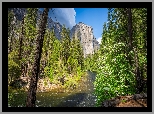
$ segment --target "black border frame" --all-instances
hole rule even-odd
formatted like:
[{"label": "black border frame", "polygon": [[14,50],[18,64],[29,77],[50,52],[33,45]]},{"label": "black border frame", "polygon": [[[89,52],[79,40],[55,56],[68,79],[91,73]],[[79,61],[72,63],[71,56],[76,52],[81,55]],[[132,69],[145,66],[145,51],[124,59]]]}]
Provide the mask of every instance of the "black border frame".
[{"label": "black border frame", "polygon": [[[36,2],[2,2],[2,50],[2,56],[3,60],[2,65],[3,72],[2,73],[2,112],[152,112],[152,50],[151,52],[152,46],[152,2],[86,2],[86,7],[84,2]],[[148,14],[147,18],[148,22],[147,33],[148,38],[147,39],[148,44],[147,55],[148,59],[147,61],[148,67],[147,71],[148,70],[147,74],[148,78],[147,83],[148,81],[148,91],[147,96],[148,94],[147,103],[147,107],[141,107],[143,108],[137,107],[117,107],[109,108],[111,107],[106,108],[100,107],[75,107],[71,107],[71,109],[67,107],[39,107],[34,108],[18,107],[17,108],[13,107],[8,107],[8,93],[7,95],[8,86],[6,82],[8,82],[7,79],[8,66],[6,62],[8,58],[7,55],[7,48],[8,42],[6,36],[7,38],[8,32],[7,34],[8,29],[6,25],[7,25],[8,21],[7,22],[8,17],[7,12],[8,8],[15,7],[21,8],[28,7],[32,7],[33,9],[34,5],[36,7],[44,7],[42,6],[48,7],[61,8],[73,8],[71,7],[78,8],[114,8],[112,7],[121,8],[129,7],[134,8],[147,8],[148,10]],[[62,4],[61,7],[60,6],[60,4]]]}]

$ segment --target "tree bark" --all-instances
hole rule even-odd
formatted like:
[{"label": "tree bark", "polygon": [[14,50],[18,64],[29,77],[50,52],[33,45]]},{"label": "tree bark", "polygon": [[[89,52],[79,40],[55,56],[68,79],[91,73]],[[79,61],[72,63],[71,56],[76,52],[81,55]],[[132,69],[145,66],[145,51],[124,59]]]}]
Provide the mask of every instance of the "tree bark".
[{"label": "tree bark", "polygon": [[[142,76],[141,69],[139,65],[139,61],[138,54],[137,55],[138,51],[137,47],[134,47],[134,51],[133,49],[135,55],[134,59],[135,63],[135,68],[136,66],[135,70],[136,82],[136,93],[138,93],[138,94],[142,92],[143,91]],[[128,8],[127,13],[128,11],[128,27],[129,41],[129,53],[133,48],[133,44],[132,29],[133,29],[132,26],[132,15],[131,8]],[[129,61],[131,66],[132,65],[131,58],[131,56],[129,56]]]},{"label": "tree bark", "polygon": [[23,16],[22,23],[22,29],[21,34],[19,40],[20,44],[19,49],[19,60],[23,59],[22,58],[22,53],[21,55],[22,51],[22,44],[24,33],[24,18]]},{"label": "tree bark", "polygon": [[[129,37],[128,44],[129,42],[128,47],[128,53],[133,49],[132,40],[133,42],[132,33],[132,15],[131,8],[127,8],[128,20],[128,35]],[[132,65],[131,58],[131,56],[128,57],[128,58],[130,65]]]},{"label": "tree bark", "polygon": [[[22,24],[21,27],[22,25],[21,29],[21,33],[19,39],[19,56],[18,54],[19,58],[19,62],[22,58],[22,47],[23,43],[24,31],[24,16],[22,20]],[[20,63],[21,73],[24,74],[24,69],[23,71],[24,67],[22,63],[21,61]]]},{"label": "tree bark", "polygon": [[130,38],[129,41],[129,47],[131,51],[133,46],[132,43],[133,40],[132,35],[132,15],[131,8],[128,8],[128,26],[129,38]]},{"label": "tree bark", "polygon": [[12,52],[12,47],[13,39],[12,38],[14,34],[14,31],[12,29],[12,34],[10,36],[10,41],[9,50],[8,54]]},{"label": "tree bark", "polygon": [[45,8],[43,12],[39,29],[38,34],[38,36],[36,40],[36,47],[35,58],[33,66],[32,76],[31,77],[30,84],[27,97],[26,106],[27,107],[35,107],[36,95],[37,85],[38,77],[40,69],[40,62],[42,50],[44,37],[46,27],[48,14],[49,8]]}]

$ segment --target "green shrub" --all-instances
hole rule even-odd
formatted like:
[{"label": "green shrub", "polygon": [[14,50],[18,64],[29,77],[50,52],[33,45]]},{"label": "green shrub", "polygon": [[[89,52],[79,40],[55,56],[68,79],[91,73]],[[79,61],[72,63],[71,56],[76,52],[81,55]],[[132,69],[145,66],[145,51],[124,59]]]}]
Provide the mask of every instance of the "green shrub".
[{"label": "green shrub", "polygon": [[132,94],[135,93],[135,77],[131,70],[131,66],[130,66],[128,61],[127,61],[125,56],[120,49],[122,49],[124,45],[125,44],[115,44],[112,48],[111,46],[106,49],[106,51],[109,51],[109,53],[104,54],[100,61],[99,62],[99,67],[97,71],[98,72],[94,83],[95,89],[95,94],[97,97],[97,106],[99,106],[103,100],[110,99],[117,96],[122,95]]},{"label": "green shrub", "polygon": [[18,52],[15,51],[11,52],[8,56],[8,77],[9,81],[8,79],[9,83],[14,80],[19,78],[21,74],[21,68],[20,70],[19,60],[18,62],[16,58],[18,57],[16,55],[17,53]]}]

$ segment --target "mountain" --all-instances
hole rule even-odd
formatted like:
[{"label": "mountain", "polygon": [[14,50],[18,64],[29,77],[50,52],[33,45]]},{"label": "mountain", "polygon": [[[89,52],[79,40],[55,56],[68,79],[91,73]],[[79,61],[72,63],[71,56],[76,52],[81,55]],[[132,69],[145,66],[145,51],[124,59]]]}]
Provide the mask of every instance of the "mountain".
[{"label": "mountain", "polygon": [[90,54],[94,54],[94,52],[98,50],[100,46],[99,47],[99,43],[96,39],[93,34],[93,29],[92,27],[85,24],[81,22],[80,22],[74,26],[73,27],[71,30],[71,32],[70,37],[72,38],[74,36],[80,39],[80,42],[83,48],[84,56],[85,57]]},{"label": "mountain", "polygon": [[[85,57],[90,54],[94,54],[94,52],[98,50],[100,46],[98,41],[96,39],[93,34],[93,29],[92,27],[85,24],[81,22],[80,22],[74,26],[73,27],[70,31],[70,37],[72,38],[74,36],[80,39],[80,42],[83,48],[84,56]],[[55,22],[50,18],[48,18],[47,27],[47,28],[51,29],[53,28],[55,32],[55,36],[60,40],[61,39],[61,35],[60,34],[62,30],[62,26],[59,22]],[[19,21],[21,21],[23,17],[26,13],[26,8],[10,8],[7,10],[12,10],[14,12],[15,16],[14,20],[16,23],[17,19]],[[40,18],[41,13],[42,15],[42,11],[38,10],[38,15],[37,20],[41,19]]]}]

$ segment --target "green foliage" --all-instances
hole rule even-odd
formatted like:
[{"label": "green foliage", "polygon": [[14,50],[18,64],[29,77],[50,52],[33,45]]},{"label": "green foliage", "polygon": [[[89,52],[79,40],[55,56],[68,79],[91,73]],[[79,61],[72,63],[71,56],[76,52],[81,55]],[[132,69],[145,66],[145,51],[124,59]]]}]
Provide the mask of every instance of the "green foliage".
[{"label": "green foliage", "polygon": [[8,89],[8,107],[12,106],[11,105],[11,101],[13,100],[14,96],[14,92],[10,91],[11,90],[9,86]]},{"label": "green foliage", "polygon": [[[109,8],[108,19],[108,24],[104,23],[102,38],[100,49],[98,56],[98,57],[97,61],[95,56],[91,57],[96,59],[89,59],[89,61],[91,60],[94,65],[94,67],[89,66],[93,69],[98,68],[96,70],[97,74],[96,79],[94,84],[95,88],[95,94],[97,97],[97,106],[100,106],[102,101],[121,95],[130,95],[135,93],[136,91],[136,74],[134,73],[134,69],[136,69],[138,63],[140,69],[144,68],[143,73],[144,78],[146,78],[146,61],[147,63],[146,54],[147,52],[145,46],[146,48],[145,32],[146,34],[146,25],[143,32],[140,28],[144,26],[142,22],[146,23],[146,18],[144,13],[146,13],[146,9],[131,9],[132,13],[132,18],[133,40],[131,41],[128,32],[129,34],[128,27],[128,18],[125,18],[128,16],[127,12],[128,8]],[[131,49],[129,44],[130,40],[132,43],[133,49]],[[136,16],[140,14],[142,18]],[[95,68],[95,62],[98,65]],[[137,53],[137,56],[135,56],[135,53]]]},{"label": "green foliage", "polygon": [[85,70],[91,70],[91,56],[89,54],[84,60],[84,64]]},{"label": "green foliage", "polygon": [[77,69],[77,76],[80,77],[82,76],[82,73],[81,66],[78,66]]},{"label": "green foliage", "polygon": [[46,66],[44,69],[44,72],[46,76],[48,76],[51,82],[53,81],[53,68],[51,67]]},{"label": "green foliage", "polygon": [[[61,44],[58,40],[54,40],[56,41],[53,46],[53,48],[56,50],[52,53],[55,54],[55,57],[52,58],[58,58],[54,61],[56,61],[54,65],[55,66],[54,71],[55,79],[65,78],[68,80],[65,80],[64,87],[68,87],[69,88],[74,83],[76,86],[75,82],[80,79],[82,73],[81,69],[82,63],[83,65],[82,58],[82,53],[80,44],[79,40],[75,39],[70,40],[69,35],[69,30],[67,29],[63,26],[62,32],[61,35],[62,35]],[[71,81],[72,80],[70,76],[70,75],[76,75],[73,77],[78,79],[77,80]],[[57,48],[58,46],[59,48],[59,49]],[[62,72],[59,72],[60,71]]]},{"label": "green foliage", "polygon": [[[110,52],[111,53],[107,53],[103,56],[105,57],[101,59],[101,63],[98,69],[98,75],[97,73],[95,84],[94,82],[95,88],[95,93],[97,97],[98,95],[97,102],[98,107],[99,105],[103,100],[110,99],[119,95],[124,95],[133,94],[135,91],[135,87],[134,89],[135,84],[134,82],[135,78],[133,73],[131,72],[131,68],[124,54],[120,53],[120,49],[122,49],[124,45],[125,44],[118,44],[120,43],[116,44],[113,47],[107,48]],[[126,83],[127,81],[128,85]],[[118,49],[118,53],[117,51]]]},{"label": "green foliage", "polygon": [[37,12],[37,8],[27,8],[27,13],[25,19],[25,36],[28,38],[34,39],[36,36],[36,32],[37,34],[36,29],[36,22]]},{"label": "green foliage", "polygon": [[45,87],[46,85],[47,87],[47,83],[48,84],[46,80],[44,82]]},{"label": "green foliage", "polygon": [[[25,100],[24,100],[26,96],[25,91],[24,91],[20,89],[14,89],[9,86],[8,89],[8,107],[13,107],[14,105],[14,103],[17,104],[23,104],[22,108],[23,107],[26,107],[24,106],[25,102],[24,104]],[[17,95],[17,94],[19,94],[18,98]],[[17,101],[15,102],[13,101]]]},{"label": "green foliage", "polygon": [[[79,39],[75,39],[71,41],[70,36],[70,30],[64,25],[62,29],[61,35],[61,39],[60,41],[55,37],[55,33],[53,28],[52,30],[47,29],[45,33],[44,38],[42,52],[40,64],[40,78],[43,78],[48,77],[52,83],[61,84],[63,83],[59,80],[64,79],[65,84],[63,85],[69,85],[70,83],[70,87],[73,83],[77,86],[77,81],[81,78],[83,71],[84,67],[83,60],[83,54],[82,47],[81,47]],[[20,77],[21,73],[25,76],[31,76],[32,66],[34,61],[35,47],[36,38],[38,34],[38,26],[36,26],[40,24],[40,21],[36,19],[38,19],[38,8],[26,8],[26,13],[23,18],[22,21],[18,21],[14,23],[15,27],[11,28],[13,26],[8,26],[8,33],[15,33],[10,35],[9,36],[9,40],[8,38],[10,49],[8,50],[14,50],[7,56],[9,56],[8,73],[9,80],[10,82]],[[13,11],[8,11],[8,24],[11,25],[13,21],[14,15]],[[20,56],[20,61],[19,58],[19,54]],[[20,54],[19,50],[21,50]]]},{"label": "green foliage", "polygon": [[69,35],[70,31],[70,30],[65,28],[65,26],[63,26],[61,34],[61,43],[62,47],[61,52],[61,57],[64,62],[64,66],[67,65],[67,61],[70,55],[70,46],[71,40]]},{"label": "green foliage", "polygon": [[127,100],[126,99],[122,99],[121,102],[125,103]]},{"label": "green foliage", "polygon": [[[71,40],[69,36],[69,29],[66,29],[65,26],[63,26],[61,34],[62,37],[60,41],[56,38],[54,34],[54,30],[49,31],[48,29],[45,35],[45,38],[43,48],[43,54],[42,52],[43,58],[47,58],[46,61],[47,64],[46,65],[44,68],[44,75],[49,77],[51,82],[53,83],[62,85],[65,88],[70,88],[74,86],[72,85],[77,85],[77,83],[80,79],[83,74],[82,68],[83,70],[83,52],[81,47],[80,42],[77,38],[73,38],[71,42]],[[45,59],[41,61],[45,61]],[[46,53],[48,54],[45,54]]]},{"label": "green foliage", "polygon": [[9,83],[14,80],[20,77],[21,73],[19,62],[17,59],[17,51],[13,50],[15,51],[13,51],[9,54],[8,55],[8,75]]},{"label": "green foliage", "polygon": [[[25,14],[23,21],[24,19],[23,32],[23,40],[24,44],[23,42],[24,45],[22,47],[24,53],[27,53],[22,56],[27,60],[27,63],[29,63],[29,66],[30,64],[31,66],[34,61],[35,45],[36,47],[35,43],[38,32],[37,26],[36,26],[37,10],[39,9],[35,8],[27,8],[27,11],[26,16]],[[29,70],[28,72],[30,73]]]},{"label": "green foliage", "polygon": [[[95,94],[97,97],[97,106],[100,106],[101,102],[108,99],[121,95],[127,95],[135,93],[136,81],[136,75],[135,70],[138,66],[143,77],[147,78],[147,8],[131,8],[132,14],[128,14],[128,8],[108,8],[108,22],[105,22],[103,26],[103,31],[101,43],[100,50],[92,55],[90,55],[85,58],[83,56],[83,51],[78,37],[79,37],[80,32],[77,33],[77,37],[70,38],[70,30],[63,25],[61,35],[61,40],[59,41],[55,36],[54,29],[51,30],[47,29],[44,37],[40,67],[43,77],[48,77],[52,83],[58,84],[65,88],[71,88],[73,89],[77,87],[79,81],[80,81],[86,70],[89,70],[97,73],[96,79],[94,83],[95,90]],[[27,12],[24,18],[24,23],[17,21],[17,23],[13,23],[14,14],[13,11],[8,11],[8,39],[10,51],[8,55],[8,79],[9,83],[17,79],[21,76],[21,66],[23,65],[31,67],[34,60],[34,56],[35,50],[34,50],[37,33],[37,24],[40,24],[37,21],[37,8],[27,8]],[[130,41],[129,24],[129,20],[128,16],[132,16],[132,38]],[[8,104],[10,105],[12,100],[14,99],[15,92],[9,92],[8,97]],[[20,38],[22,35],[22,54],[21,52],[22,57],[20,61],[18,55],[19,57]],[[27,67],[29,76],[30,74],[31,70]],[[44,82],[45,86],[47,84],[46,79]],[[130,42],[132,43],[132,49],[130,46]],[[22,30],[22,26],[23,28],[23,33]]]},{"label": "green foliage", "polygon": [[14,15],[13,11],[8,11],[8,36],[10,36],[11,29],[12,27],[12,23],[14,16]]}]

